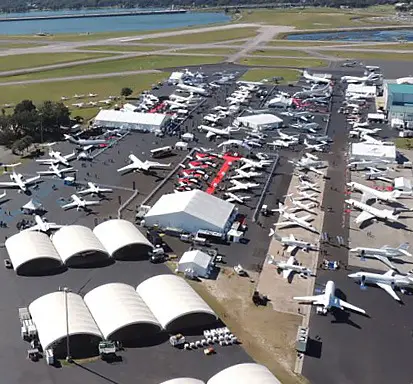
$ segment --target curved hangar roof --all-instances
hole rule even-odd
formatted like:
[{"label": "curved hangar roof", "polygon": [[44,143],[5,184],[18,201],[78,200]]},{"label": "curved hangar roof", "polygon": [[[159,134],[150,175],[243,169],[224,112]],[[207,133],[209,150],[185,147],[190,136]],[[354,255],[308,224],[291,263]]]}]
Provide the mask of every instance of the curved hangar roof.
[{"label": "curved hangar roof", "polygon": [[[32,302],[29,306],[29,310],[31,314],[38,331],[39,339],[43,349],[47,349],[53,344],[58,342],[66,337],[67,331],[65,298],[66,292],[58,291],[43,296]],[[67,294],[67,300],[69,331],[69,336],[80,335],[89,335],[101,338],[101,333],[85,303],[80,295],[69,292]]]},{"label": "curved hangar roof", "polygon": [[160,383],[163,384],[204,384],[204,382],[200,380],[191,378],[175,378],[177,379],[173,379]]},{"label": "curved hangar roof", "polygon": [[[52,241],[55,247],[64,263],[70,263],[70,259],[71,259],[77,256],[85,256],[93,254],[98,254],[103,258],[108,256],[107,251],[99,240],[89,228],[78,225],[71,225],[63,227],[53,234]],[[90,260],[86,257],[82,262],[87,264]]]},{"label": "curved hangar roof", "polygon": [[188,315],[202,314],[217,318],[216,314],[207,304],[193,289],[185,280],[180,277],[173,275],[159,275],[148,279],[141,283],[136,289],[138,293],[146,303],[163,328],[167,329],[173,326],[174,322]]},{"label": "curved hangar roof", "polygon": [[5,241],[5,246],[16,273],[21,273],[26,274],[35,273],[42,269],[49,269],[61,266],[62,262],[61,258],[47,235],[43,233],[35,231],[23,231],[12,236]]},{"label": "curved hangar roof", "polygon": [[265,366],[253,363],[245,363],[232,366],[221,371],[212,377],[206,384],[249,384],[253,383],[268,384],[282,384]]},{"label": "curved hangar roof", "polygon": [[[153,314],[143,300],[131,285],[120,283],[110,283],[95,288],[84,296],[84,300],[105,338],[109,338],[116,332],[133,325],[138,325],[149,326],[154,331],[159,331],[161,326]],[[136,336],[146,336],[138,334],[139,330],[136,330]]]},{"label": "curved hangar roof", "polygon": [[120,219],[115,219],[103,222],[94,228],[93,232],[96,236],[99,239],[111,256],[115,256],[117,252],[126,247],[133,245],[141,245],[149,248],[153,248],[153,246],[146,238],[131,222]]}]

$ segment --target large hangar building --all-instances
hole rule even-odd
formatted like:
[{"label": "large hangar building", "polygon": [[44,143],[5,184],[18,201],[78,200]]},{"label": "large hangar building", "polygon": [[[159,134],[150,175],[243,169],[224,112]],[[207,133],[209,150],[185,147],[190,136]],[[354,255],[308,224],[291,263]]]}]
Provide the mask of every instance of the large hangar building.
[{"label": "large hangar building", "polygon": [[408,124],[413,126],[413,84],[408,84],[386,83],[384,89],[384,100],[385,104],[384,107],[388,114],[388,120],[399,119],[403,121]]}]

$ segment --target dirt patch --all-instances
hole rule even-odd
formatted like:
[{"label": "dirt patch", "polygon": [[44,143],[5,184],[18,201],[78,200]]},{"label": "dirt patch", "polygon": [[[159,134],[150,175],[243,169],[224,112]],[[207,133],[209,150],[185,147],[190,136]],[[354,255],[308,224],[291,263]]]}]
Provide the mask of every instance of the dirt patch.
[{"label": "dirt patch", "polygon": [[293,373],[296,356],[294,345],[297,329],[302,321],[300,316],[278,312],[273,310],[270,304],[266,307],[256,307],[252,302],[252,295],[255,289],[258,273],[252,272],[249,277],[239,277],[231,268],[223,268],[217,280],[211,281],[205,280],[201,283],[191,282],[191,284],[204,299],[216,312],[223,321],[239,339],[247,353],[256,361],[268,367],[275,376],[284,384],[309,383],[306,379]]}]

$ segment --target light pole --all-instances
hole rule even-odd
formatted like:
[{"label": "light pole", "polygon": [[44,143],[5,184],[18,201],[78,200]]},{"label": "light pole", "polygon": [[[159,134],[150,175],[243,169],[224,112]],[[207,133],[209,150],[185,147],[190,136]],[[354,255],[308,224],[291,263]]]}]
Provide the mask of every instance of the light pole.
[{"label": "light pole", "polygon": [[64,293],[65,305],[66,325],[66,361],[70,363],[72,359],[70,355],[70,347],[69,328],[69,320],[68,301],[68,293],[71,292],[69,288],[65,287],[59,287],[59,291],[63,291]]}]

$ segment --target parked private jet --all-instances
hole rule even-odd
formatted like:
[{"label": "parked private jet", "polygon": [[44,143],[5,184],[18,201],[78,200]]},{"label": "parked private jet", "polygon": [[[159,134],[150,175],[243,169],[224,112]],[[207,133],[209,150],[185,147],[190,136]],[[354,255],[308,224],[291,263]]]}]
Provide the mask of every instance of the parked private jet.
[{"label": "parked private jet", "polygon": [[230,182],[234,185],[231,187],[227,188],[227,192],[245,190],[249,190],[253,188],[259,187],[261,185],[258,183],[253,183],[249,182],[245,183],[240,182],[237,180],[230,180]]},{"label": "parked private jet", "polygon": [[298,249],[301,249],[307,252],[311,250],[315,250],[316,251],[318,250],[318,246],[314,244],[308,242],[295,239],[294,235],[290,233],[290,236],[286,237],[282,237],[280,236],[274,231],[273,237],[281,243],[281,244],[288,249],[286,249],[287,253],[292,253]]},{"label": "parked private jet", "polygon": [[374,218],[378,218],[387,221],[395,222],[399,222],[399,215],[394,213],[394,210],[383,209],[379,209],[353,199],[344,200],[350,207],[354,207],[358,209],[364,211],[354,220],[357,224],[361,224],[366,221]]},{"label": "parked private jet", "polygon": [[279,271],[282,271],[283,278],[288,279],[293,272],[297,273],[302,277],[307,277],[312,275],[312,271],[309,268],[299,265],[294,256],[290,256],[287,261],[275,261],[272,255],[267,263],[272,264],[276,266]]},{"label": "parked private jet", "polygon": [[304,139],[305,150],[306,149],[313,151],[322,152],[324,151],[325,144],[326,145],[328,144],[326,143],[312,144],[308,143],[307,139]]},{"label": "parked private jet", "polygon": [[293,196],[290,196],[291,203],[295,206],[290,208],[291,212],[295,213],[301,211],[305,211],[316,215],[317,213],[313,208],[317,207],[317,203],[312,201],[311,201],[306,204],[298,200],[295,200]]},{"label": "parked private jet", "polygon": [[169,168],[171,164],[169,163],[167,164],[149,161],[147,159],[144,163],[135,156],[136,155],[130,154],[128,157],[131,162],[131,164],[125,166],[118,169],[117,172],[132,171],[141,171],[146,172],[152,169],[157,169],[161,168],[162,169]]},{"label": "parked private jet", "polygon": [[93,196],[95,195],[100,196],[105,195],[103,194],[113,192],[113,190],[109,188],[104,188],[91,182],[87,182],[88,188],[82,190],[77,192],[80,195],[86,195],[90,194]]},{"label": "parked private jet", "polygon": [[320,191],[318,188],[318,187],[317,183],[310,183],[310,182],[305,180],[301,177],[300,179],[299,177],[300,184],[297,188],[298,190],[303,191],[311,190],[315,192],[320,193]]},{"label": "parked private jet", "polygon": [[64,173],[73,172],[78,172],[72,167],[70,167],[59,169],[59,163],[52,163],[49,165],[49,169],[44,171],[37,171],[36,173],[39,175],[54,175],[60,178],[64,177]]},{"label": "parked private jet", "polygon": [[294,300],[297,300],[303,303],[308,303],[317,306],[317,313],[325,315],[334,308],[342,309],[349,309],[353,311],[358,312],[362,314],[366,314],[365,310],[351,304],[335,296],[335,290],[336,290],[334,282],[330,280],[326,285],[323,294],[311,296],[293,297]]},{"label": "parked private jet", "polygon": [[77,153],[73,152],[70,154],[66,155],[62,155],[61,152],[57,151],[50,150],[49,153],[50,158],[48,159],[40,159],[36,160],[37,162],[49,164],[62,164],[66,166],[69,166],[69,161],[75,158]]},{"label": "parked private jet", "polygon": [[62,228],[63,226],[64,225],[59,225],[55,223],[47,221],[38,215],[35,215],[34,218],[36,224],[31,227],[24,229],[24,231],[31,231],[48,232],[52,230],[56,230]]},{"label": "parked private jet", "polygon": [[86,210],[89,206],[98,205],[100,204],[100,201],[90,201],[79,198],[76,194],[72,194],[71,197],[73,201],[69,203],[62,206],[61,208],[67,210],[67,209],[71,209],[76,207],[77,212],[78,211],[82,209]]},{"label": "parked private jet", "polygon": [[245,158],[241,158],[240,160],[243,164],[240,169],[243,170],[252,168],[257,169],[262,169],[273,163],[273,160],[264,160],[256,161],[249,159]]},{"label": "parked private jet", "polygon": [[[299,226],[310,231],[315,233],[319,233],[317,229],[309,222],[314,219],[309,215],[298,217],[297,215],[288,212],[282,203],[279,203],[279,208],[271,210],[274,212],[280,212],[281,217],[285,220],[274,224],[275,227],[282,227]],[[273,235],[275,231],[272,228],[270,231],[270,236],[274,236]]]},{"label": "parked private jet", "polygon": [[81,146],[87,146],[91,145],[96,146],[106,144],[109,142],[105,139],[82,139],[74,138],[74,137],[70,135],[64,134],[64,139],[74,144]]},{"label": "parked private jet", "polygon": [[249,179],[261,176],[262,174],[261,172],[257,172],[253,171],[246,172],[241,169],[235,169],[236,175],[230,177],[230,179],[234,180],[241,179]]},{"label": "parked private jet", "polygon": [[[11,182],[0,182],[0,187],[9,188],[19,188],[21,191],[26,192],[28,191],[28,187],[37,183],[40,182],[40,175],[31,178],[25,179],[22,174],[18,173],[16,173],[14,169],[13,171],[10,175]],[[16,163],[18,164],[8,165],[8,167],[19,165],[21,163]]]},{"label": "parked private jet", "polygon": [[225,192],[227,193],[224,193],[225,200],[229,202],[236,202],[240,204],[245,204],[245,201],[249,200],[252,198],[249,196],[239,196],[230,192]]},{"label": "parked private jet", "polygon": [[397,199],[402,196],[402,192],[397,190],[389,191],[380,191],[362,184],[355,182],[350,182],[346,184],[353,190],[356,190],[362,192],[362,197],[361,202],[366,203],[370,200],[374,199],[375,200],[380,200],[386,202],[398,203]]}]

